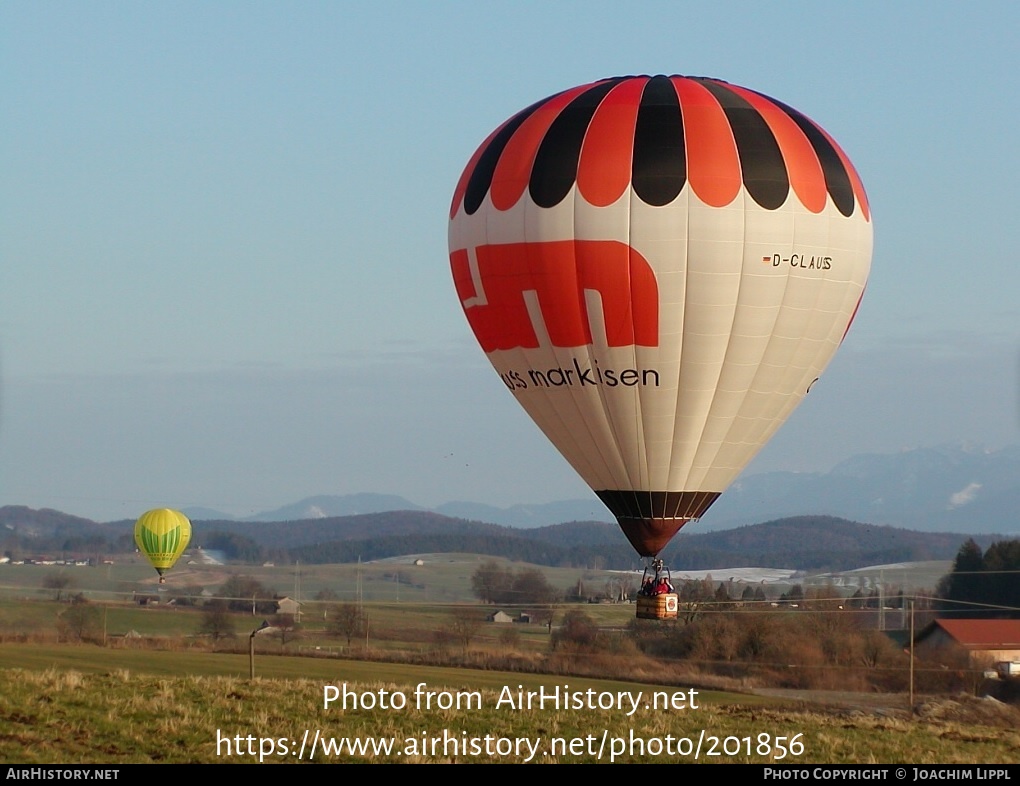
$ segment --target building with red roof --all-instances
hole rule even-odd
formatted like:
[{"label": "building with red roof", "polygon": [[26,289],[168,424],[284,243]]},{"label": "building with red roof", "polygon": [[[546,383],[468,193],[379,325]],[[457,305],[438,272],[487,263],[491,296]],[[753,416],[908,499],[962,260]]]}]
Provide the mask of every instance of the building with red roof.
[{"label": "building with red roof", "polygon": [[941,651],[966,651],[972,666],[983,667],[1002,661],[1020,661],[1020,619],[938,619],[921,630],[914,638],[915,652],[922,656],[929,655],[934,656]]}]

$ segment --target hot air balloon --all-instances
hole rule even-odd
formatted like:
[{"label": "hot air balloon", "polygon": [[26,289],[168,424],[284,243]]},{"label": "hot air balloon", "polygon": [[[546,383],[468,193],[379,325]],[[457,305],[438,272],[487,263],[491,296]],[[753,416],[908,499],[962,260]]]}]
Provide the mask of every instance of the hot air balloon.
[{"label": "hot air balloon", "polygon": [[503,383],[615,516],[638,555],[654,558],[683,525],[702,516],[792,412],[832,358],[857,311],[871,266],[872,226],[865,190],[846,155],[822,128],[792,107],[755,91],[710,78],[660,75],[610,78],[566,90],[529,106],[498,127],[472,155],[455,189],[450,215],[449,251],[455,287],[470,326]]},{"label": "hot air balloon", "polygon": [[171,568],[186,549],[190,541],[192,531],[191,522],[184,514],[172,509],[154,509],[145,513],[137,520],[134,530],[135,542],[139,549],[149,560],[160,576],[159,584],[165,583],[164,573]]}]

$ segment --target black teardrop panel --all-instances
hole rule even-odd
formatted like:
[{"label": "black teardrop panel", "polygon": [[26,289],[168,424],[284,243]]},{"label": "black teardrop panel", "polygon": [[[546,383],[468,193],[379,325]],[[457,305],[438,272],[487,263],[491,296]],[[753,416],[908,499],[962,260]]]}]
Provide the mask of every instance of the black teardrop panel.
[{"label": "black teardrop panel", "polygon": [[777,209],[785,203],[790,189],[790,180],[780,147],[772,131],[756,109],[741,96],[718,83],[702,79],[695,79],[709,91],[722,107],[731,128],[737,148],[743,182],[753,200],[764,209]]},{"label": "black teardrop panel", "polygon": [[795,109],[771,97],[763,96],[785,112],[798,126],[805,135],[815,151],[822,169],[828,193],[841,214],[848,218],[853,213],[855,201],[851,180],[839,155],[825,135],[812,121]]},{"label": "black teardrop panel", "polygon": [[470,177],[465,191],[464,202],[465,213],[473,215],[481,205],[491,185],[494,172],[505,147],[522,123],[542,105],[555,96],[550,96],[535,103],[513,116],[493,138],[480,156]]},{"label": "black teardrop panel", "polygon": [[578,96],[559,113],[547,131],[537,151],[529,182],[529,193],[539,207],[553,207],[565,198],[576,180],[580,154],[586,131],[596,110],[606,94],[622,80],[617,78],[598,84]]},{"label": "black teardrop panel", "polygon": [[638,111],[635,132],[632,182],[635,194],[648,205],[662,206],[670,203],[679,195],[685,184],[687,175],[683,123],[678,95],[669,77],[659,75],[651,78],[645,86]]}]

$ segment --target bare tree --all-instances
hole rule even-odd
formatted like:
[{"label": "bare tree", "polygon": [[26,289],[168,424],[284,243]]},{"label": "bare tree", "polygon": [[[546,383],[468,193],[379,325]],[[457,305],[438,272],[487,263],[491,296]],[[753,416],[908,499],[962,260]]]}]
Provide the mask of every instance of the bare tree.
[{"label": "bare tree", "polygon": [[88,641],[98,637],[101,625],[99,610],[93,606],[83,597],[79,595],[74,599],[69,607],[59,615],[58,625],[63,638],[79,641]]},{"label": "bare tree", "polygon": [[281,646],[285,646],[288,642],[293,640],[299,636],[301,626],[297,623],[293,614],[285,613],[279,613],[274,616],[272,623],[273,633],[281,642]]},{"label": "bare tree", "polygon": [[453,635],[462,645],[466,653],[471,642],[477,634],[483,621],[477,609],[457,609],[454,613],[453,619],[448,628]]},{"label": "bare tree", "polygon": [[603,596],[612,601],[619,602],[623,602],[636,595],[637,590],[635,584],[631,579],[624,577],[614,577],[606,580]]},{"label": "bare tree", "polygon": [[72,580],[69,574],[65,571],[48,573],[43,580],[43,588],[53,592],[54,600],[58,602],[64,598],[64,593],[72,586]]},{"label": "bare tree", "polygon": [[367,618],[364,612],[356,603],[344,603],[331,608],[328,629],[331,635],[341,638],[345,638],[349,647],[354,638],[363,636],[367,628]]},{"label": "bare tree", "polygon": [[518,604],[546,604],[555,602],[562,594],[551,585],[540,570],[536,568],[524,568],[515,574],[512,583],[512,602]]},{"label": "bare tree", "polygon": [[511,588],[513,581],[513,571],[493,560],[486,560],[476,569],[471,578],[472,592],[481,600],[486,603],[506,603],[511,596]]},{"label": "bare tree", "polygon": [[476,569],[471,578],[472,589],[477,598],[486,603],[524,605],[553,603],[563,594],[550,584],[541,570],[534,568],[524,568],[516,572],[492,560],[487,560]]},{"label": "bare tree", "polygon": [[202,621],[198,629],[199,634],[211,636],[214,642],[220,639],[234,636],[234,621],[223,602],[214,602],[204,609]]}]

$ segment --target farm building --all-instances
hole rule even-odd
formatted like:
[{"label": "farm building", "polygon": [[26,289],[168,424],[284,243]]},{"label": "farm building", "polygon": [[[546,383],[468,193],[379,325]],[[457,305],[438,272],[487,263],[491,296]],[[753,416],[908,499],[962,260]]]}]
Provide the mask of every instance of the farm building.
[{"label": "farm building", "polygon": [[301,603],[288,597],[285,597],[277,600],[277,612],[281,614],[289,614],[299,618],[301,612]]},{"label": "farm building", "polygon": [[966,652],[971,666],[983,668],[998,661],[1020,661],[1020,620],[988,619],[939,619],[929,624],[915,636],[915,651],[923,657],[927,655],[934,657],[941,651]]}]

